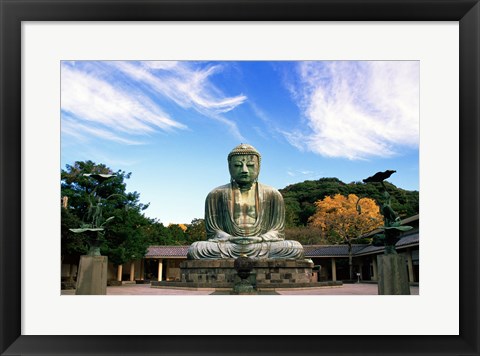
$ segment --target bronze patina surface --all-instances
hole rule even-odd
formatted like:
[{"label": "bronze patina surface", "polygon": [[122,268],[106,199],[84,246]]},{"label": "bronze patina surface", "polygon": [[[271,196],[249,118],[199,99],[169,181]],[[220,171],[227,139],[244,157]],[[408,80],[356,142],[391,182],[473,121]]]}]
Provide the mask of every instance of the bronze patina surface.
[{"label": "bronze patina surface", "polygon": [[399,239],[401,234],[412,229],[412,226],[401,226],[401,220],[398,214],[393,209],[391,206],[391,198],[384,181],[397,171],[394,170],[389,170],[382,172],[378,172],[372,176],[362,180],[366,183],[380,183],[383,188],[383,194],[384,200],[380,203],[381,212],[384,218],[384,225],[382,228],[384,232],[381,234],[374,235],[373,244],[376,246],[385,246],[385,254],[396,254],[395,246]]},{"label": "bronze patina surface", "polygon": [[284,240],[285,209],[283,198],[277,190],[269,186],[262,184],[257,181],[260,169],[261,158],[260,154],[253,146],[246,144],[240,144],[232,150],[228,156],[228,163],[231,179],[230,183],[213,189],[207,196],[205,206],[205,221],[208,240],[195,242],[190,247],[187,255],[189,259],[208,259],[237,258],[243,255],[257,259],[275,259],[279,258],[304,259],[303,247],[296,241]]}]

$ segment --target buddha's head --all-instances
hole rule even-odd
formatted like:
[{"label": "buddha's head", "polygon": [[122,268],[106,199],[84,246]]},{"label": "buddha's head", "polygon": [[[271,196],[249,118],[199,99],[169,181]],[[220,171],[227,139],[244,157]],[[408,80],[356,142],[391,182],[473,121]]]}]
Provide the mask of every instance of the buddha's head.
[{"label": "buddha's head", "polygon": [[241,187],[249,187],[257,180],[260,169],[261,155],[253,146],[246,144],[240,144],[231,151],[228,156],[229,171],[232,179],[234,181]]}]

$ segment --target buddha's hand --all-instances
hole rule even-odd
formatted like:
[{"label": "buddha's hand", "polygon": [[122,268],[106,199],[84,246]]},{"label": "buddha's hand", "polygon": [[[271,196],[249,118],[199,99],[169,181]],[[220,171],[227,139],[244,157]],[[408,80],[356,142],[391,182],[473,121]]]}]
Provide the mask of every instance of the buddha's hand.
[{"label": "buddha's hand", "polygon": [[284,239],[279,237],[276,233],[272,233],[268,232],[264,234],[259,237],[265,242],[272,242],[283,241]]},{"label": "buddha's hand", "polygon": [[245,237],[241,236],[242,237],[232,237],[230,238],[230,242],[238,244],[245,245],[257,243],[261,243],[262,242],[262,238],[258,236]]},{"label": "buddha's hand", "polygon": [[230,240],[232,237],[232,236],[228,234],[223,232],[219,232],[215,237],[208,240],[208,241],[220,243],[224,243],[230,241]]}]

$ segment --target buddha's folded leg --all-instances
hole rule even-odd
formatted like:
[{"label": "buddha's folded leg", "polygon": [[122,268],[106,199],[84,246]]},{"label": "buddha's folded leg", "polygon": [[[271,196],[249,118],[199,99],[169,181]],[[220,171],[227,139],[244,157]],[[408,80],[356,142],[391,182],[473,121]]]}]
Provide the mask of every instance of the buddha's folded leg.
[{"label": "buddha's folded leg", "polygon": [[243,245],[226,242],[204,241],[197,241],[192,244],[189,248],[187,255],[187,259],[220,259],[237,258],[244,254],[248,248]]},{"label": "buddha's folded leg", "polygon": [[253,258],[267,258],[269,250],[269,243],[264,243],[246,244],[246,245],[227,242],[220,242],[220,243],[209,241],[197,241],[192,244],[189,249],[187,255],[187,259],[206,259],[237,258],[241,256],[247,256]]},{"label": "buddha's folded leg", "polygon": [[187,255],[187,259],[217,259],[222,258],[222,254],[218,247],[218,243],[213,242],[209,241],[198,241],[191,244],[188,250]]},{"label": "buddha's folded leg", "polygon": [[304,259],[304,254],[303,247],[299,242],[287,240],[288,241],[281,241],[257,243],[244,245],[227,242],[199,241],[193,243],[190,247],[187,254],[187,259],[212,259],[233,258],[237,258],[244,255],[252,258],[261,259],[269,258],[276,259],[284,258],[291,259]]},{"label": "buddha's folded leg", "polygon": [[267,258],[276,259],[282,258],[293,259],[304,259],[304,251],[302,245],[298,241],[288,240],[282,241],[276,241],[270,243],[270,250]]}]

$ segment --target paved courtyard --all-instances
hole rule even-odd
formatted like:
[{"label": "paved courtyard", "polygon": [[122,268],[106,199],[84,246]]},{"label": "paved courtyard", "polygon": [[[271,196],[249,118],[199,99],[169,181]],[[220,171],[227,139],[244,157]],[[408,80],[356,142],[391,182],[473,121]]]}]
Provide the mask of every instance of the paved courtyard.
[{"label": "paved courtyard", "polygon": [[[277,290],[276,292],[281,295],[377,295],[377,285],[368,283],[358,283],[356,284],[344,284],[343,286],[337,287],[306,288],[293,290],[289,289]],[[164,288],[152,288],[147,284],[125,284],[121,286],[107,287],[107,295],[208,295],[213,293],[214,289],[206,290],[188,290]],[[411,286],[410,289],[412,295],[419,295],[419,286]],[[72,290],[62,290],[61,295],[74,295],[76,291]]]}]

